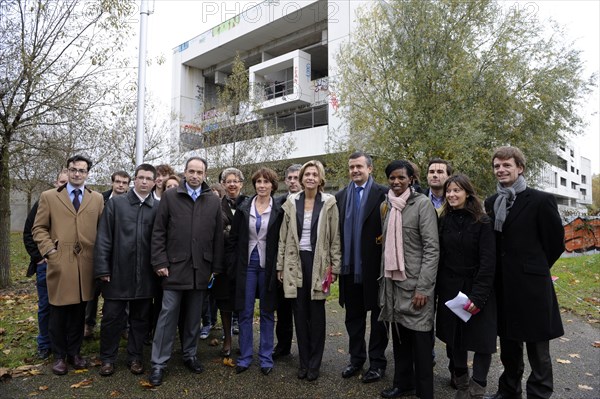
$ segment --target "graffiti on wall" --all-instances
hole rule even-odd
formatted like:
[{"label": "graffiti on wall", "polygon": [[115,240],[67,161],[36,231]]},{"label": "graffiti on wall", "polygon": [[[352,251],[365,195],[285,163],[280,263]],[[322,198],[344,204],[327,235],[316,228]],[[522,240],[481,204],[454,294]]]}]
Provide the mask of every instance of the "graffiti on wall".
[{"label": "graffiti on wall", "polygon": [[600,218],[584,218],[578,217],[564,226],[565,232],[565,247],[567,252],[582,252],[595,249],[600,249]]}]

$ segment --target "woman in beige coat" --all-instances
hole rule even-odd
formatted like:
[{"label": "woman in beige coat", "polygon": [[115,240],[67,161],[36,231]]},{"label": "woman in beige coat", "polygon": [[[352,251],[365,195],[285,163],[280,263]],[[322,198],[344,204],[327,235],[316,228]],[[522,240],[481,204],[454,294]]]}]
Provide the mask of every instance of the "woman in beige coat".
[{"label": "woman in beige coat", "polygon": [[328,283],[334,282],[339,274],[341,257],[339,227],[339,213],[334,196],[322,192],[325,182],[323,165],[318,161],[313,160],[304,164],[299,173],[299,177],[303,191],[289,196],[283,207],[284,215],[280,233],[277,266],[279,280],[283,285],[285,297],[294,299],[293,308],[300,362],[297,378],[312,381],[318,379],[325,343],[325,300],[329,293]]}]

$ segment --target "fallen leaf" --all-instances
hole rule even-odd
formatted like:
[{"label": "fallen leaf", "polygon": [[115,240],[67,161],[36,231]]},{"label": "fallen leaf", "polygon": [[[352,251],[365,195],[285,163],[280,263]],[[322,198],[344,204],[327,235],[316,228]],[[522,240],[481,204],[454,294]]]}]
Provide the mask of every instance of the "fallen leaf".
[{"label": "fallen leaf", "polygon": [[335,310],[330,311],[333,313],[338,313],[338,311],[334,309]]},{"label": "fallen leaf", "polygon": [[39,386],[38,389],[40,391],[44,391],[48,390],[48,386],[44,386],[46,385],[43,386]]},{"label": "fallen leaf", "polygon": [[332,337],[338,336],[342,336],[342,333],[340,332],[336,332],[334,333],[330,333],[329,336]]},{"label": "fallen leaf", "polygon": [[6,332],[7,331],[3,328],[0,328],[0,335],[4,335]]},{"label": "fallen leaf", "polygon": [[218,346],[219,344],[219,340],[216,338],[214,338],[210,340],[209,345],[212,346]]},{"label": "fallen leaf", "polygon": [[147,380],[140,380],[139,383],[139,385],[145,388],[156,388]]},{"label": "fallen leaf", "polygon": [[224,359],[223,357],[223,364],[226,366],[231,367],[235,367],[235,365],[233,359],[229,357],[225,357]]},{"label": "fallen leaf", "polygon": [[594,341],[592,344],[592,346],[596,348],[600,348],[600,341]]},{"label": "fallen leaf", "polygon": [[74,370],[74,373],[77,374],[82,374],[88,372],[88,369],[86,368],[84,369]]},{"label": "fallen leaf", "polygon": [[41,375],[43,373],[38,369],[31,369],[30,371],[29,369],[29,374],[33,376],[37,375]]},{"label": "fallen leaf", "polygon": [[579,389],[584,390],[593,390],[593,388],[589,386],[580,384],[578,386]]},{"label": "fallen leaf", "polygon": [[574,358],[580,358],[580,355],[576,353],[572,354],[569,354],[569,357]]},{"label": "fallen leaf", "polygon": [[111,397],[117,397],[121,395],[121,392],[118,390],[113,390],[115,391],[111,391],[110,396]]},{"label": "fallen leaf", "polygon": [[557,362],[563,364],[570,364],[571,362],[570,360],[558,359],[557,358]]},{"label": "fallen leaf", "polygon": [[71,385],[70,388],[86,388],[90,387],[93,382],[93,378],[87,378],[77,383]]},{"label": "fallen leaf", "polygon": [[10,349],[6,349],[2,351],[5,355],[9,355],[11,351]]},{"label": "fallen leaf", "polygon": [[586,372],[585,375],[588,376],[595,376],[591,373]]},{"label": "fallen leaf", "polygon": [[569,339],[564,337],[560,337],[559,340],[563,342],[567,342],[571,340]]},{"label": "fallen leaf", "polygon": [[345,353],[344,349],[339,348],[337,351],[339,352],[337,353],[345,354]]}]

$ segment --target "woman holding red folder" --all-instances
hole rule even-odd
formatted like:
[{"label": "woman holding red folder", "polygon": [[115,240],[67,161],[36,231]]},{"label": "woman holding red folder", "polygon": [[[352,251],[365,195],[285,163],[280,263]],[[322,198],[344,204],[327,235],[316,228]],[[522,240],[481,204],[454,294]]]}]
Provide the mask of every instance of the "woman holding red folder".
[{"label": "woman holding red folder", "polygon": [[325,315],[325,300],[329,293],[329,284],[335,280],[340,271],[341,254],[339,228],[339,215],[335,196],[322,192],[325,182],[324,166],[319,161],[313,160],[304,164],[299,173],[299,178],[303,191],[290,195],[283,206],[284,215],[279,238],[279,253],[277,263],[278,277],[283,286],[285,298],[294,298],[293,311],[300,362],[298,378],[313,381],[318,378],[324,349],[326,324]]}]

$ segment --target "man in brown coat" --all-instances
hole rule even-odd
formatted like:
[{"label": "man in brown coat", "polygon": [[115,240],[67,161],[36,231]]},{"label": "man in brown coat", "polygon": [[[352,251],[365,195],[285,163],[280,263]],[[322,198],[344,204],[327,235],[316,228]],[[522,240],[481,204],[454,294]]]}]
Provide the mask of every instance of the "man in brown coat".
[{"label": "man in brown coat", "polygon": [[196,355],[200,326],[201,310],[208,291],[208,286],[212,273],[219,273],[223,271],[223,228],[220,199],[214,195],[204,180],[207,164],[203,158],[193,157],[186,162],[184,179],[178,188],[165,191],[162,195],[154,225],[151,243],[151,263],[156,274],[162,278],[163,295],[162,306],[158,319],[153,339],[151,359],[152,370],[148,381],[155,386],[161,385],[166,366],[171,355],[181,308],[184,324],[181,333],[184,364],[193,373],[202,373],[203,367]]},{"label": "man in brown coat", "polygon": [[93,253],[98,222],[103,209],[104,202],[101,194],[90,190],[84,185],[93,162],[83,156],[75,155],[67,160],[68,176],[68,183],[57,188],[43,192],[40,197],[38,210],[32,230],[34,239],[42,256],[47,259],[47,283],[50,308],[49,332],[55,360],[52,370],[57,375],[67,374],[67,361],[76,369],[86,368],[86,361],[79,355],[83,336],[86,301],[92,300],[94,293],[93,266]]}]

